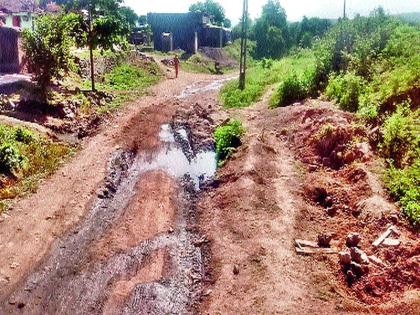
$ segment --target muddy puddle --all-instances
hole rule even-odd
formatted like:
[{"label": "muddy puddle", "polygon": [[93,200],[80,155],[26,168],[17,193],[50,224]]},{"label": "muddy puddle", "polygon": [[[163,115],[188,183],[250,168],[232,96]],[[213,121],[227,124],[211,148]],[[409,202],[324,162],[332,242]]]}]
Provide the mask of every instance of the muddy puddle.
[{"label": "muddy puddle", "polygon": [[191,147],[187,129],[181,128],[173,129],[169,123],[161,126],[159,136],[162,143],[162,148],[156,152],[152,153],[144,153],[139,158],[139,167],[142,172],[157,170],[162,170],[166,171],[171,175],[179,179],[187,177],[192,181],[196,190],[199,190],[201,184],[209,180],[215,175],[217,167],[216,154],[213,150],[202,151],[195,154]]},{"label": "muddy puddle", "polygon": [[[153,152],[141,152],[137,153],[119,150],[111,160],[107,177],[90,209],[80,224],[52,246],[51,251],[27,278],[22,281],[0,305],[0,314],[191,314],[199,301],[202,289],[201,284],[204,274],[204,259],[201,247],[203,237],[194,231],[197,192],[200,188],[200,184],[210,179],[216,173],[216,154],[211,150],[196,152],[192,149],[190,130],[181,126],[162,125],[159,134],[161,146]],[[176,179],[177,184],[176,193],[171,197],[176,205],[177,211],[170,230],[157,232],[150,239],[138,241],[135,246],[113,252],[109,255],[99,259],[90,251],[124,220],[126,212],[138,193],[136,186],[154,179],[147,174],[156,171],[164,171]],[[142,274],[147,271],[153,259],[159,251],[165,253],[164,275],[154,280],[143,282],[132,279],[142,278]],[[155,200],[157,196],[150,194],[140,198]],[[144,220],[154,220],[145,216]]]},{"label": "muddy puddle", "polygon": [[225,78],[217,80],[214,80],[209,83],[205,82],[198,82],[192,85],[185,88],[177,98],[181,99],[193,96],[197,94],[213,91],[216,91],[222,88],[223,85],[228,82],[237,78],[237,76],[232,76],[234,77]]}]

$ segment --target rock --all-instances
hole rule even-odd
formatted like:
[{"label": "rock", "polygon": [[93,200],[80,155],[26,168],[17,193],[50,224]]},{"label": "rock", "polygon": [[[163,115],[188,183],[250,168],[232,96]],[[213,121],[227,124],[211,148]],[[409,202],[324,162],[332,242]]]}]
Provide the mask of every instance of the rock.
[{"label": "rock", "polygon": [[233,273],[234,275],[238,275],[240,273],[239,266],[235,264],[233,268]]},{"label": "rock", "polygon": [[326,209],[326,212],[328,216],[332,217],[336,215],[337,213],[337,208],[335,207],[330,207]]},{"label": "rock", "polygon": [[394,224],[397,224],[399,222],[399,218],[397,214],[393,214],[389,216],[389,220]]},{"label": "rock", "polygon": [[366,267],[359,264],[355,262],[351,262],[350,267],[353,272],[357,277],[361,277],[367,273],[368,273],[368,269]]},{"label": "rock", "polygon": [[332,235],[327,233],[328,234],[322,234],[318,235],[318,244],[320,247],[329,248],[332,239]]},{"label": "rock", "polygon": [[369,264],[369,259],[366,253],[358,248],[356,247],[352,247],[350,250],[351,257],[353,262],[355,262],[359,264]]},{"label": "rock", "polygon": [[340,264],[343,266],[345,266],[350,265],[351,261],[351,256],[350,252],[346,251],[347,252],[340,252],[339,255]]},{"label": "rock", "polygon": [[357,233],[349,233],[346,240],[346,245],[349,247],[357,247],[359,244],[361,240],[360,235]]},{"label": "rock", "polygon": [[347,283],[348,282],[350,284],[354,283],[356,280],[357,279],[355,274],[351,269],[346,272]]},{"label": "rock", "polygon": [[19,267],[21,265],[19,263],[15,262],[14,262],[10,265],[10,269],[15,269]]}]

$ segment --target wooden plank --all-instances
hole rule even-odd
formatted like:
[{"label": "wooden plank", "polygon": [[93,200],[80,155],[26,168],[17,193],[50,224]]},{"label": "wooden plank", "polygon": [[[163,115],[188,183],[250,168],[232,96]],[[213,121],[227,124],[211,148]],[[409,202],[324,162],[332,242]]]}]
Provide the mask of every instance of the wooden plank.
[{"label": "wooden plank", "polygon": [[325,254],[336,254],[337,252],[336,250],[328,248],[303,248],[295,247],[297,254],[306,255]]},{"label": "wooden plank", "polygon": [[319,248],[319,245],[315,242],[305,240],[301,240],[297,239],[296,241],[295,239],[295,244],[300,248],[306,247],[315,248]]},{"label": "wooden plank", "polygon": [[391,225],[385,232],[379,236],[379,238],[374,241],[372,245],[375,247],[378,247],[385,239],[389,237],[393,230],[393,228]]}]

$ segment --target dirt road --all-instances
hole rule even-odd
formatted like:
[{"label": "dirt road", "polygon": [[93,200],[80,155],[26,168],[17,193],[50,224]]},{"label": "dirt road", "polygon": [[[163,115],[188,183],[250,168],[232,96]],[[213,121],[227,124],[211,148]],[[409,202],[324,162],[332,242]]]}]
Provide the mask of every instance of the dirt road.
[{"label": "dirt road", "polygon": [[[179,80],[165,80],[151,90],[150,95],[131,104],[103,125],[98,135],[85,140],[79,153],[53,176],[45,181],[36,193],[18,201],[0,224],[0,314],[299,314],[312,312],[325,314],[393,310],[385,305],[373,309],[360,304],[331,271],[338,268],[328,259],[320,260],[296,255],[293,245],[295,237],[315,237],[323,226],[316,211],[324,211],[310,201],[305,193],[305,184],[312,173],[307,172],[298,150],[290,149],[296,141],[305,146],[304,134],[295,140],[291,137],[301,131],[299,122],[314,106],[295,107],[291,110],[268,111],[266,99],[250,109],[225,111],[218,104],[218,90],[226,78],[203,75],[182,74]],[[230,116],[244,120],[247,132],[240,151],[217,174],[212,133],[215,127]],[[325,107],[319,110],[327,117],[337,115]],[[406,314],[412,312],[412,306],[404,299]],[[318,226],[309,228],[311,213]],[[416,236],[405,231],[403,236],[409,239]],[[401,292],[411,292],[406,285]]]}]

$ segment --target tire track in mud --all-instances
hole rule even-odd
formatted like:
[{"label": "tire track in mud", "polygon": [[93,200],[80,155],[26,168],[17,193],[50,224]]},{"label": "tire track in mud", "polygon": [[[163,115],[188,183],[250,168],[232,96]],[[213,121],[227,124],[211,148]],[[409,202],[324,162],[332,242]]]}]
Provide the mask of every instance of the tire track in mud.
[{"label": "tire track in mud", "polygon": [[[16,287],[13,293],[0,304],[0,313],[17,314],[177,314],[192,313],[201,296],[204,267],[201,246],[205,241],[195,228],[197,194],[200,186],[213,175],[216,169],[215,156],[211,145],[208,140],[202,145],[192,142],[200,138],[193,135],[192,126],[175,115],[171,124],[162,126],[160,135],[162,147],[155,152],[137,152],[130,150],[118,150],[109,163],[109,172],[102,187],[98,191],[97,199],[81,224],[53,245],[49,255],[36,267],[35,271]],[[136,187],[153,172],[163,172],[174,178],[175,192],[173,199],[175,210],[174,227],[164,231],[159,231],[151,238],[139,241],[137,245],[127,248],[120,248],[108,256],[97,258],[92,250],[96,250],[95,245],[106,237],[124,217],[130,204],[137,193]],[[142,270],[153,264],[159,256],[162,261],[154,279],[142,279]],[[200,174],[200,167],[214,162],[214,167],[204,168]],[[154,198],[153,192],[144,198]],[[137,277],[139,283],[129,282]]]}]

